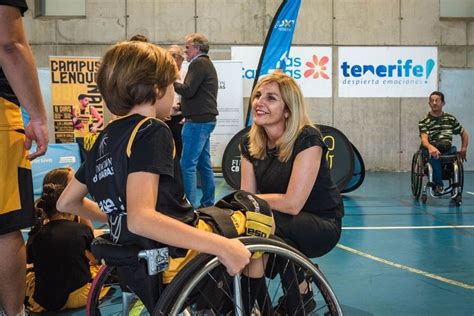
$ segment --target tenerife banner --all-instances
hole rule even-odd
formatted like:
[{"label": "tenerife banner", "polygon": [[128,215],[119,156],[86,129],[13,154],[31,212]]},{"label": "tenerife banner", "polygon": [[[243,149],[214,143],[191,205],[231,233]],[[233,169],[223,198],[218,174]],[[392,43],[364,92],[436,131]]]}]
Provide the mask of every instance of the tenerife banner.
[{"label": "tenerife banner", "polygon": [[[255,86],[260,76],[261,75],[265,75],[279,69],[284,72],[289,60],[289,53],[293,36],[299,9],[301,4],[301,0],[283,0],[283,1],[276,13],[268,31],[259,61],[253,86]],[[247,111],[246,126],[251,125],[251,106],[249,106]]]}]

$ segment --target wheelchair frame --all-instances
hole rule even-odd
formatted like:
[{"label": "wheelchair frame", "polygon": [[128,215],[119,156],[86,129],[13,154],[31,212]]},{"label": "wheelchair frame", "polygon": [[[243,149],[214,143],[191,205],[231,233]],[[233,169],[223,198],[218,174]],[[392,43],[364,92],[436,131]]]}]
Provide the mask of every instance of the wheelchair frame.
[{"label": "wheelchair frame", "polygon": [[[310,300],[316,301],[316,311],[325,315],[344,315],[335,294],[326,278],[316,265],[309,259],[295,249],[276,239],[266,239],[255,237],[241,237],[240,239],[252,253],[259,252],[264,252],[267,258],[265,283],[257,292],[264,294],[250,304],[244,297],[248,298],[249,288],[245,288],[242,273],[231,278],[214,255],[201,254],[191,260],[177,275],[171,283],[166,286],[157,303],[152,315],[180,315],[225,314],[229,312],[236,315],[246,315],[255,314],[256,308],[264,315],[275,315],[273,308],[277,309],[284,303],[287,309],[298,314],[312,313],[304,310]],[[86,311],[87,316],[105,315],[100,310],[99,294],[102,287],[111,284],[107,281],[114,268],[104,266],[96,278],[90,291]],[[127,315],[134,295],[124,291],[125,295],[111,300],[120,305],[122,315]],[[305,281],[311,284],[311,292],[312,296],[309,300],[303,295],[299,294],[300,275],[304,274]],[[219,297],[218,304],[208,297],[209,293],[202,293],[203,284],[211,287]],[[117,290],[121,290],[123,286],[116,284]]]},{"label": "wheelchair frame", "polygon": [[[414,153],[412,160],[411,173],[411,185],[412,193],[415,199],[421,198],[422,203],[425,204],[429,195],[434,198],[444,198],[448,196],[454,201],[457,206],[462,205],[462,193],[464,181],[464,172],[462,160],[458,153],[446,155],[440,155],[443,176],[443,180],[449,180],[449,185],[441,194],[434,192],[433,174],[433,170],[431,165],[425,157],[424,158],[421,149]],[[451,172],[450,177],[445,177],[445,172]],[[452,166],[452,170],[447,170],[448,166]]]}]

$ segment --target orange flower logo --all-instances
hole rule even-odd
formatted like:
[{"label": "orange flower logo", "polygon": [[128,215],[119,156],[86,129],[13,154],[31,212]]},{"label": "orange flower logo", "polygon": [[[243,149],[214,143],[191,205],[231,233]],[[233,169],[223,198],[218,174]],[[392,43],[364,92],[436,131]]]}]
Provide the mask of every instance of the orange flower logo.
[{"label": "orange flower logo", "polygon": [[307,69],[304,73],[304,77],[308,78],[308,77],[312,76],[314,79],[318,79],[320,77],[324,79],[329,79],[329,77],[326,73],[325,71],[327,70],[326,64],[328,63],[329,59],[327,56],[323,56],[319,61],[317,55],[313,55],[312,62],[307,60],[306,65],[309,69]]}]

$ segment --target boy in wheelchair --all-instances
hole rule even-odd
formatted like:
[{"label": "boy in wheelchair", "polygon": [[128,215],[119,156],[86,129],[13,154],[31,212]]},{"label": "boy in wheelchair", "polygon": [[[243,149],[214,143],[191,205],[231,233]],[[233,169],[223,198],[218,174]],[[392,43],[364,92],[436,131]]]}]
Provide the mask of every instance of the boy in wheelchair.
[{"label": "boy in wheelchair", "polygon": [[[159,47],[149,43],[135,41],[118,43],[109,49],[103,58],[97,77],[98,86],[109,110],[119,118],[112,121],[97,138],[86,160],[66,188],[58,201],[58,210],[71,212],[86,218],[108,222],[110,229],[110,239],[114,244],[131,246],[141,250],[159,249],[167,244],[170,258],[168,274],[159,274],[150,275],[145,262],[118,267],[119,277],[142,301],[148,310],[152,310],[160,293],[159,284],[170,282],[175,272],[198,252],[215,255],[231,275],[238,273],[249,263],[251,254],[239,240],[227,238],[213,232],[212,226],[201,220],[184,195],[180,171],[170,130],[160,119],[169,115],[174,95],[173,83],[178,77],[178,72],[172,57]],[[245,219],[244,212],[231,212],[226,216],[235,228],[234,238],[244,232],[246,227],[253,224],[270,233],[272,227],[271,214],[268,208],[263,221]],[[242,209],[252,204],[247,195],[243,194]],[[96,204],[84,198],[89,192]],[[264,205],[258,202],[254,210]]]},{"label": "boy in wheelchair", "polygon": [[461,148],[459,152],[461,163],[466,160],[466,155],[468,143],[468,133],[454,116],[443,111],[445,103],[444,98],[444,94],[438,91],[435,91],[430,94],[429,99],[430,112],[419,123],[419,129],[421,141],[421,147],[424,158],[428,160],[432,168],[433,180],[432,186],[436,195],[440,195],[444,193],[442,160],[440,157],[448,155],[454,156],[456,153],[456,147],[452,145],[452,135],[461,135]]}]

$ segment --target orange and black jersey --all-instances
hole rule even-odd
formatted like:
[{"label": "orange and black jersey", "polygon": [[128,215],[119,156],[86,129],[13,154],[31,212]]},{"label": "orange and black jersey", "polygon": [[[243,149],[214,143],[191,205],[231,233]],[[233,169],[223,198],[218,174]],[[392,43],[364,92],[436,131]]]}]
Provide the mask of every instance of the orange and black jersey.
[{"label": "orange and black jersey", "polygon": [[127,199],[126,194],[127,178],[130,173],[137,172],[147,172],[159,174],[159,189],[156,210],[178,220],[192,225],[196,220],[196,216],[192,207],[185,198],[179,165],[179,161],[175,157],[172,135],[167,125],[157,119],[144,117],[138,114],[134,114],[112,121],[100,134],[86,160],[76,174],[76,178],[82,183],[86,184],[91,195],[103,212],[107,213],[112,237],[115,242],[123,244],[137,244],[143,246],[143,237],[135,235],[128,230],[126,222],[126,207]]}]

